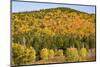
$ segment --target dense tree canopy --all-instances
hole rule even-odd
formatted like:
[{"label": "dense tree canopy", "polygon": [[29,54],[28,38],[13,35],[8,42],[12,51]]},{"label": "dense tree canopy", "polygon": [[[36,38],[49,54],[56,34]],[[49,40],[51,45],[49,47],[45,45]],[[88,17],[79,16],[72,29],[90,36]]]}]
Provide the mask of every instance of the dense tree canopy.
[{"label": "dense tree canopy", "polygon": [[89,48],[94,48],[95,46],[95,18],[95,14],[91,14],[83,12],[78,11],[73,9],[61,7],[57,8],[44,9],[39,11],[22,12],[14,13],[12,15],[12,42],[29,46],[31,46],[35,47],[36,50],[39,51],[39,49],[46,48],[55,49],[53,50],[60,49],[66,49],[64,48],[73,46],[78,48],[79,49],[84,46],[84,47]]}]

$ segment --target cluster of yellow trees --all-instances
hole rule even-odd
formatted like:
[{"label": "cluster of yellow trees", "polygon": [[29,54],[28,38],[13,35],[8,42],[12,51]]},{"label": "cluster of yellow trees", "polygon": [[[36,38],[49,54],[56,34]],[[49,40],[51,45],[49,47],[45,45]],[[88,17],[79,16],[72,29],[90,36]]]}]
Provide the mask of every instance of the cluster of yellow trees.
[{"label": "cluster of yellow trees", "polygon": [[[52,50],[54,49],[49,49],[45,48],[41,49],[39,53],[40,53],[40,58],[41,60],[45,60],[48,61],[50,59],[54,59],[56,57],[63,57],[64,56],[66,60],[65,62],[73,62],[77,61],[75,62],[82,61],[87,61],[88,57],[88,50],[86,48],[82,48],[79,50],[77,50],[77,48],[72,47],[70,48],[66,48],[66,50],[64,51],[60,49],[56,51]],[[17,44],[13,43],[12,46],[12,64],[17,65],[33,64],[35,64],[36,60],[36,50],[35,49],[31,47],[27,47],[20,44]]]},{"label": "cluster of yellow trees", "polygon": [[[54,8],[46,9],[38,11],[23,12],[13,13],[12,14],[12,43],[21,44],[21,46],[25,46],[27,49],[25,54],[26,56],[26,54],[30,55],[27,53],[29,49],[32,49],[27,47],[31,47],[34,48],[33,50],[33,56],[34,54],[34,50],[35,50],[36,55],[36,61],[39,61],[41,57],[43,59],[48,59],[47,55],[49,54],[51,53],[51,56],[49,57],[53,57],[55,53],[56,52],[58,56],[63,54],[65,51],[67,47],[68,49],[69,47],[67,56],[68,56],[69,59],[71,57],[69,56],[68,55],[72,54],[70,52],[77,54],[77,56],[79,56],[77,51],[81,50],[82,52],[80,52],[81,54],[84,50],[85,53],[86,51],[85,49],[89,49],[94,49],[95,47],[95,24],[96,26],[95,19],[95,14],[91,14],[78,11],[73,9],[60,7],[58,8]],[[15,63],[16,62],[18,58],[16,59],[13,60],[13,61],[15,64],[19,64],[20,63]],[[18,51],[19,55],[22,51]],[[75,59],[78,57],[74,57],[73,59]],[[86,48],[84,49],[82,49],[83,47]],[[71,47],[75,47],[74,48],[70,48]],[[15,53],[17,51],[16,49]],[[15,55],[15,54],[16,53],[12,54]],[[46,55],[42,55],[45,54],[47,54]],[[52,50],[47,50],[50,49]],[[14,58],[17,56],[13,57]],[[72,58],[72,56],[71,58],[70,61]],[[15,46],[14,44],[13,46]],[[73,51],[74,49],[74,53]],[[27,61],[29,61],[28,59]],[[25,64],[27,64],[26,62]],[[17,50],[17,47],[16,48]],[[32,50],[29,50],[30,51]],[[32,58],[33,58],[34,56]]]}]

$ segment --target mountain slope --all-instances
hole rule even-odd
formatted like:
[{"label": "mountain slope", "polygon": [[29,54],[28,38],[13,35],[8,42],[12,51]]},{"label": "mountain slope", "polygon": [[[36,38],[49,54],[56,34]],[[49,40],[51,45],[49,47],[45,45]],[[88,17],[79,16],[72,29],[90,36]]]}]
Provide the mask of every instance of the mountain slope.
[{"label": "mountain slope", "polygon": [[[95,14],[90,14],[83,12],[78,11],[73,9],[61,7],[57,7],[59,8],[42,9],[44,10],[36,11],[24,12],[12,13],[12,32],[13,42],[17,43],[26,44],[33,44],[33,47],[35,43],[36,45],[36,40],[42,40],[37,43],[41,42],[39,43],[44,44],[48,44],[48,43],[53,45],[54,43],[55,45],[54,41],[53,43],[51,43],[53,39],[52,38],[52,37],[55,38],[57,37],[59,39],[55,42],[59,42],[58,41],[61,43],[56,43],[57,46],[57,44],[61,45],[65,45],[63,44],[66,42],[67,42],[66,44],[72,45],[77,43],[73,41],[72,41],[73,43],[68,42],[70,41],[74,39],[75,40],[79,39],[78,40],[78,42],[80,42],[88,44],[91,46],[90,42],[94,42],[92,43],[94,46],[95,42]],[[66,38],[70,39],[69,40],[69,41],[68,40],[66,41]],[[62,42],[64,41],[64,36],[65,38],[65,42]],[[43,38],[45,39],[43,42]],[[51,40],[49,39],[47,38],[51,38]],[[49,40],[51,41],[46,41],[48,40]],[[44,47],[43,44],[42,47]],[[35,37],[36,39],[34,39]],[[60,39],[60,41],[58,40]],[[48,42],[46,43],[44,42]],[[89,38],[91,39],[88,39]],[[89,40],[91,41],[88,41]]]}]

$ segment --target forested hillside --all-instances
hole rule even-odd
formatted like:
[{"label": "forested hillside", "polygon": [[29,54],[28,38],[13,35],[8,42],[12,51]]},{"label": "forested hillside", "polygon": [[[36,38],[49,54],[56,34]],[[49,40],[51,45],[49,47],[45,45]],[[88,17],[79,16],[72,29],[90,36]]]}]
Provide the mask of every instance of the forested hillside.
[{"label": "forested hillside", "polygon": [[[75,60],[68,59],[68,57],[70,58],[70,56],[69,56],[71,52],[70,51],[71,49],[75,51],[76,49],[76,52],[75,53],[79,56],[77,57],[81,56],[80,53],[89,52],[95,52],[95,48],[96,44],[95,45],[96,40],[95,38],[96,34],[95,29],[96,22],[95,21],[95,14],[91,14],[87,13],[72,9],[63,7],[57,7],[59,8],[42,9],[38,11],[22,12],[12,13],[12,46],[16,45],[18,47],[16,44],[23,46],[24,46],[30,49],[30,47],[34,49],[35,51],[35,53],[33,51],[33,55],[34,53],[36,57],[35,56],[35,61],[43,60],[48,59],[50,52],[53,57],[61,55],[62,56],[67,57],[67,61],[78,61],[81,59],[75,59],[74,57]],[[13,55],[13,64],[21,64],[15,62],[19,60],[14,59],[17,57]],[[29,64],[27,63],[21,63],[24,64]],[[17,48],[16,48],[17,51],[19,49]],[[13,49],[13,53],[14,51],[15,49]],[[73,55],[71,58],[73,59]],[[94,51],[92,50],[93,48],[94,50]],[[22,61],[20,62],[25,62],[23,61]],[[84,52],[79,52],[82,51]],[[48,52],[49,50],[49,54]],[[81,60],[82,62],[82,59]]]}]

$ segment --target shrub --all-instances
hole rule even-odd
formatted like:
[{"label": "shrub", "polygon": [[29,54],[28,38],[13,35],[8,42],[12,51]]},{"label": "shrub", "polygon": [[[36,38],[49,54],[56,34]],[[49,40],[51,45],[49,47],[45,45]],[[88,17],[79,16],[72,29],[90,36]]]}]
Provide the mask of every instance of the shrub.
[{"label": "shrub", "polygon": [[92,50],[92,54],[95,55],[96,55],[96,49],[94,47]]},{"label": "shrub", "polygon": [[12,64],[17,65],[30,64],[31,64],[35,61],[36,55],[36,54],[35,50],[31,47],[28,48],[28,47],[18,44],[14,44],[13,42],[12,47]]},{"label": "shrub", "polygon": [[88,56],[88,52],[86,48],[81,48],[79,52],[80,57],[80,61],[86,60],[87,54]]},{"label": "shrub", "polygon": [[48,59],[48,54],[49,56],[48,49],[47,48],[43,48],[40,53],[40,55],[41,59],[46,60]]},{"label": "shrub", "polygon": [[73,62],[78,61],[78,52],[77,48],[67,48],[66,52],[67,56],[67,61],[69,62]]},{"label": "shrub", "polygon": [[96,60],[96,49],[94,48],[90,49],[89,48],[88,54],[88,58],[86,58],[90,61]]},{"label": "shrub", "polygon": [[49,56],[47,57],[52,58],[54,57],[54,52],[51,48],[49,51]]},{"label": "shrub", "polygon": [[64,50],[60,49],[56,52],[56,56],[63,56],[63,51]]}]

